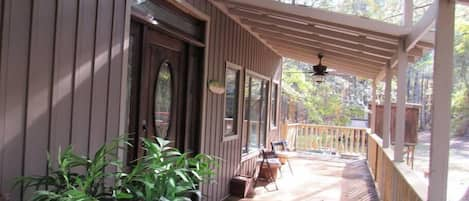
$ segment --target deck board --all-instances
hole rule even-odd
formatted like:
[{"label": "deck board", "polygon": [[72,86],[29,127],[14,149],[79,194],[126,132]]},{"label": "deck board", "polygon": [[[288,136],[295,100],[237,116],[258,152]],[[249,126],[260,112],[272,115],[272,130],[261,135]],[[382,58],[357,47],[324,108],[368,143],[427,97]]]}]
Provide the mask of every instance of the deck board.
[{"label": "deck board", "polygon": [[231,197],[226,200],[231,201],[272,201],[277,200],[288,201],[334,201],[338,200],[343,201],[375,201],[379,200],[370,174],[367,167],[365,160],[344,160],[331,157],[315,156],[311,157],[296,158],[291,160],[294,176],[289,172],[287,167],[283,167],[283,175],[278,178],[277,183],[280,189],[276,192],[273,183],[266,186],[258,185],[255,190],[255,195],[248,196],[251,198],[240,199],[235,197]]}]

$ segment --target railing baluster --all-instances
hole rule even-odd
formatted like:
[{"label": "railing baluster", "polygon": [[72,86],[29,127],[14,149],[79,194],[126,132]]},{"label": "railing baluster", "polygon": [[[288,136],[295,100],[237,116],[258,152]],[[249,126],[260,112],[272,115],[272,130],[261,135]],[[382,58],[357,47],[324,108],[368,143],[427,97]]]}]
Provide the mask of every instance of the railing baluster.
[{"label": "railing baluster", "polygon": [[362,130],[362,153],[366,153],[366,148],[365,144],[366,142],[367,134],[366,130]]},{"label": "railing baluster", "polygon": [[347,147],[347,153],[350,153],[351,151],[351,145],[350,147],[351,143],[351,139],[350,134],[351,136],[351,130],[349,129],[347,129],[347,145],[346,143]]},{"label": "railing baluster", "polygon": [[335,145],[334,132],[335,128],[329,128],[329,132],[330,144],[330,151],[332,152],[333,149],[335,149]]},{"label": "railing baluster", "polygon": [[361,137],[362,139],[361,134],[361,130],[357,130],[357,153],[361,153]]},{"label": "railing baluster", "polygon": [[338,134],[338,153],[342,153],[343,142],[342,133],[343,132],[341,128],[339,128],[338,131],[337,136]]},{"label": "railing baluster", "polygon": [[305,131],[305,140],[304,138],[305,145],[305,149],[307,150],[311,148],[312,147],[311,145],[310,138],[311,138],[309,134],[310,134],[309,125],[305,125],[304,129]]},{"label": "railing baluster", "polygon": [[314,129],[315,137],[315,142],[317,146],[317,149],[320,149],[320,137],[319,128],[315,126],[313,129]]},{"label": "railing baluster", "polygon": [[338,152],[339,147],[338,149],[339,144],[338,142],[338,138],[337,134],[338,130],[339,129],[335,128],[333,133],[334,137],[334,148],[335,152]]},{"label": "railing baluster", "polygon": [[299,151],[320,150],[328,149],[329,151],[333,151],[338,154],[342,153],[357,154],[365,154],[367,150],[366,139],[368,135],[366,129],[361,128],[357,128],[337,126],[322,125],[304,124],[287,124],[281,133],[287,133],[281,135],[289,141],[291,148]]},{"label": "railing baluster", "polygon": [[305,150],[305,129],[304,131],[305,126],[302,124],[300,129],[301,133],[301,149],[304,150]]},{"label": "railing baluster", "polygon": [[360,138],[357,131],[359,130],[354,130],[352,131],[353,133],[353,137],[355,141],[353,145],[353,151],[354,153],[358,153],[359,152],[358,150],[358,146],[356,146],[360,144]]}]

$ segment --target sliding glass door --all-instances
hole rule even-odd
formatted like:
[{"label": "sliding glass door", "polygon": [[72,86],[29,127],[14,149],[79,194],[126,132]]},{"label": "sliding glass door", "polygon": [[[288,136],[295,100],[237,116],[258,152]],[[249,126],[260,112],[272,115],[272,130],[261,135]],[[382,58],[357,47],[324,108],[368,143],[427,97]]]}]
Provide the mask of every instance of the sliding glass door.
[{"label": "sliding glass door", "polygon": [[246,128],[243,134],[243,153],[247,153],[258,150],[260,148],[264,147],[266,139],[267,114],[268,97],[269,81],[258,76],[247,74],[245,79],[245,83],[244,110],[244,121]]}]

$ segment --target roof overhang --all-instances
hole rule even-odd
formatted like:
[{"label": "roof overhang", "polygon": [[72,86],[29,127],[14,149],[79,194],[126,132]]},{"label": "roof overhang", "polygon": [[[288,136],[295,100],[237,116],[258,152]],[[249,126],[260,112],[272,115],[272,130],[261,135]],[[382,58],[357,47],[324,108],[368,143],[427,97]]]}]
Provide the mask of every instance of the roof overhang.
[{"label": "roof overhang", "polygon": [[469,6],[469,0],[460,0],[457,2],[463,5]]},{"label": "roof overhang", "polygon": [[398,48],[405,48],[408,53],[410,62],[415,61],[427,51],[433,47],[434,34],[430,30],[435,18],[436,5],[432,5],[421,20],[414,26],[401,26],[370,19],[313,8],[286,4],[270,0],[212,0],[213,3],[270,48],[282,56],[313,64],[317,63],[316,55],[320,53],[324,54],[324,63],[330,67],[342,72],[362,77],[373,79],[379,78],[385,67],[394,65]]}]

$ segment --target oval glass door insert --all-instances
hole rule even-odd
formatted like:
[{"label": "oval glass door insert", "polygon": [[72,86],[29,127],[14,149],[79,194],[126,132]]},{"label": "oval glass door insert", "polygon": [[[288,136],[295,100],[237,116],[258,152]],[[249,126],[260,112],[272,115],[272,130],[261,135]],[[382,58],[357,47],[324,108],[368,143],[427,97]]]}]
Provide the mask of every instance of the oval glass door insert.
[{"label": "oval glass door insert", "polygon": [[171,122],[171,113],[172,91],[172,76],[169,62],[167,60],[161,64],[159,71],[157,75],[155,90],[154,105],[154,111],[155,135],[161,137],[168,137],[168,133],[170,126]]}]

